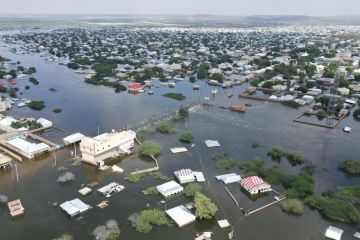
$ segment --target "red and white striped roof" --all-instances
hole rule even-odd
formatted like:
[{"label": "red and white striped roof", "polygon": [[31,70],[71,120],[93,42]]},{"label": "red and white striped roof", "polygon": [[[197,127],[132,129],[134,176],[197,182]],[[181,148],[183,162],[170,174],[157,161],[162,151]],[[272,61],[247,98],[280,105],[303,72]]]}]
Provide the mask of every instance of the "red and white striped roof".
[{"label": "red and white striped roof", "polygon": [[193,173],[191,169],[180,169],[182,170],[175,171],[174,174],[179,177],[180,176],[184,176],[193,175]]},{"label": "red and white striped roof", "polygon": [[240,184],[246,188],[248,189],[252,189],[260,185],[264,184],[268,184],[259,177],[257,176],[252,176],[245,178],[240,181]]}]

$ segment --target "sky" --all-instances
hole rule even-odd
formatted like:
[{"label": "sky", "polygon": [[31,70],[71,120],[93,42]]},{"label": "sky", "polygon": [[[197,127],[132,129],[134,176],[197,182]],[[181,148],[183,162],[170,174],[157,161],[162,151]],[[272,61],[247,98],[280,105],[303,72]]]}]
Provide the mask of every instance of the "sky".
[{"label": "sky", "polygon": [[360,15],[360,0],[261,0],[0,0],[0,14],[123,14],[146,15],[177,15],[200,14],[233,15],[243,16],[254,15],[297,15],[320,16],[337,16]]}]

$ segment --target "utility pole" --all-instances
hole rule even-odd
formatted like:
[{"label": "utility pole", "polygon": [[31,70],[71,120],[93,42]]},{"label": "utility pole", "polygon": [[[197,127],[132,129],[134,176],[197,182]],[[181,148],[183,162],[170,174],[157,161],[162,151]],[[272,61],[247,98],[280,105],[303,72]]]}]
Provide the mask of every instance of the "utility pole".
[{"label": "utility pole", "polygon": [[99,125],[97,128],[98,134],[96,135],[100,135],[99,132],[100,134],[100,130]]},{"label": "utility pole", "polygon": [[57,162],[56,153],[54,150],[54,166],[56,166]]},{"label": "utility pole", "polygon": [[76,143],[74,141],[74,158],[76,158]]},{"label": "utility pole", "polygon": [[18,173],[17,164],[15,164],[15,169],[17,182],[19,182],[19,178]]}]

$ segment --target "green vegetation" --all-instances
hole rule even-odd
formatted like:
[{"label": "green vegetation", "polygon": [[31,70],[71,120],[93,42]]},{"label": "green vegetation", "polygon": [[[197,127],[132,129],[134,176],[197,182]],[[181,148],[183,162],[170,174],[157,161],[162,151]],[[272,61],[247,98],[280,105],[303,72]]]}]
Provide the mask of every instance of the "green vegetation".
[{"label": "green vegetation", "polygon": [[152,186],[153,187],[150,187],[143,191],[144,194],[147,195],[155,195],[159,193],[156,187]]},{"label": "green vegetation", "polygon": [[280,148],[273,148],[266,153],[268,154],[266,155],[271,156],[272,159],[275,160],[281,161],[281,158],[284,157],[288,160],[290,164],[294,166],[303,164],[305,162],[304,158],[300,153],[296,152],[289,152],[285,151]]},{"label": "green vegetation", "polygon": [[32,101],[27,105],[30,109],[34,110],[39,111],[43,109],[44,107],[45,109],[45,106],[44,101]]},{"label": "green vegetation", "polygon": [[185,118],[188,117],[189,113],[189,112],[188,108],[186,108],[182,106],[179,108],[179,109],[178,113],[181,118]]},{"label": "green vegetation", "polygon": [[207,197],[201,193],[197,192],[195,195],[194,200],[196,211],[195,213],[197,217],[201,220],[202,219],[212,219],[215,215],[218,210],[218,207],[212,202],[210,198]]},{"label": "green vegetation", "polygon": [[196,183],[189,183],[184,189],[184,194],[189,197],[193,197],[197,194],[196,193],[200,192],[201,194],[202,190],[202,186],[200,184]]},{"label": "green vegetation", "polygon": [[202,63],[201,65],[200,63],[199,69],[197,73],[197,78],[199,79],[203,79],[207,78],[208,74],[209,66],[206,64]]},{"label": "green vegetation", "polygon": [[352,175],[360,175],[360,160],[346,160],[342,162],[341,162],[339,166],[339,170],[340,169],[345,172]]},{"label": "green vegetation", "polygon": [[62,112],[62,109],[60,108],[56,108],[52,110],[53,112],[54,113],[58,113]]},{"label": "green vegetation", "polygon": [[49,91],[51,92],[55,92],[58,91],[54,88],[49,88]]},{"label": "green vegetation", "polygon": [[168,124],[163,123],[159,123],[161,124],[156,125],[156,130],[163,134],[172,134],[176,132],[175,128]]},{"label": "green vegetation", "polygon": [[30,89],[30,86],[26,85],[25,88],[26,90]]},{"label": "green vegetation", "polygon": [[30,77],[29,80],[29,81],[35,85],[39,85],[39,81],[35,78],[34,77]]},{"label": "green vegetation", "polygon": [[179,141],[185,143],[192,143],[194,138],[191,132],[185,132],[181,134],[179,138]]},{"label": "green vegetation", "polygon": [[76,70],[80,68],[80,66],[76,63],[70,62],[72,63],[68,63],[67,66],[67,67],[71,69]]},{"label": "green vegetation", "polygon": [[297,198],[298,197],[303,198],[312,195],[314,191],[315,184],[311,173],[303,171],[297,175],[288,175],[281,171],[279,168],[275,167],[267,168],[264,161],[258,160],[253,160],[248,163],[240,165],[244,171],[246,176],[257,175],[261,177],[266,181],[273,185],[282,184],[286,190],[286,196],[293,198]]},{"label": "green vegetation", "polygon": [[143,210],[139,215],[136,220],[135,225],[136,231],[140,232],[141,233],[148,233],[152,231],[154,225],[169,225],[170,223],[167,217],[166,216],[165,212],[158,209],[153,209],[151,210]]},{"label": "green vegetation", "polygon": [[165,97],[171,98],[179,101],[185,100],[184,99],[186,98],[183,94],[179,93],[167,93],[162,95]]},{"label": "green vegetation", "polygon": [[345,188],[341,189],[340,194],[341,197],[351,202],[356,204],[360,204],[360,185],[356,185],[356,186],[343,187]]},{"label": "green vegetation", "polygon": [[289,101],[281,101],[280,103],[285,106],[287,106],[293,108],[298,108],[300,105],[296,102],[292,100],[287,100]]},{"label": "green vegetation", "polygon": [[34,67],[30,67],[27,71],[26,73],[28,74],[32,74],[37,72],[36,68]]},{"label": "green vegetation", "polygon": [[261,145],[258,145],[260,144],[254,143],[252,144],[252,148],[256,149],[257,148]]},{"label": "green vegetation", "polygon": [[161,149],[158,143],[157,143],[153,141],[145,141],[145,142],[141,144],[139,148],[140,154],[141,156],[148,157],[152,156],[156,157],[160,155],[161,153]]},{"label": "green vegetation", "polygon": [[345,222],[352,223],[359,223],[360,221],[360,215],[358,211],[354,206],[353,204],[348,201],[344,200],[327,198],[323,197],[322,197],[313,196],[306,199],[306,203],[313,208],[317,209],[320,213],[332,219]]},{"label": "green vegetation", "polygon": [[141,142],[143,142],[145,139],[148,132],[146,131],[148,130],[141,130],[139,131],[138,131],[136,135],[137,135],[137,139]]},{"label": "green vegetation", "polygon": [[360,122],[360,108],[356,109],[353,113],[353,117],[356,119],[354,120],[359,120]]},{"label": "green vegetation", "polygon": [[286,199],[281,203],[281,207],[283,211],[296,215],[301,215],[303,213],[304,207],[302,202],[296,199]]},{"label": "green vegetation", "polygon": [[23,122],[17,121],[11,123],[11,127],[12,127],[16,129],[18,129],[24,127],[30,130],[41,128],[42,126],[41,124],[36,122],[37,121],[27,121]]},{"label": "green vegetation", "polygon": [[196,80],[195,76],[190,76],[189,81],[192,83],[196,82]]},{"label": "green vegetation", "polygon": [[129,174],[125,177],[125,181],[126,180],[132,183],[138,183],[143,177],[148,176],[152,176],[153,178],[162,180],[167,181],[171,180],[172,179],[167,176],[163,175],[159,173],[140,173],[136,174]]},{"label": "green vegetation", "polygon": [[111,231],[109,235],[106,239],[107,240],[118,240],[120,236],[121,231],[119,229],[115,229]]},{"label": "green vegetation", "polygon": [[225,154],[215,154],[211,156],[212,159],[216,161],[216,167],[222,171],[230,169],[235,167],[239,165],[238,164],[234,159],[230,157],[228,153],[223,153]]}]

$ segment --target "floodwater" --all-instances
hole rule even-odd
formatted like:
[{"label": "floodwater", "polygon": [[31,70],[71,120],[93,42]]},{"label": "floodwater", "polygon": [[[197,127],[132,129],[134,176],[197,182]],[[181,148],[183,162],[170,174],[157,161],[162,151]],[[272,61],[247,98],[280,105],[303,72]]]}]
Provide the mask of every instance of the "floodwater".
[{"label": "floodwater", "polygon": [[[358,226],[333,222],[320,216],[317,212],[306,207],[303,215],[298,217],[284,214],[278,205],[273,206],[248,217],[244,216],[227,194],[223,185],[215,181],[214,176],[225,173],[236,172],[242,173],[238,168],[222,172],[215,167],[215,163],[211,158],[211,154],[227,152],[240,163],[244,163],[256,157],[263,159],[270,165],[278,165],[289,174],[296,174],[300,167],[292,167],[284,159],[281,163],[273,162],[265,154],[273,146],[303,153],[307,160],[318,166],[315,175],[317,193],[340,186],[359,184],[359,178],[352,178],[337,170],[338,163],[345,159],[356,159],[360,155],[359,140],[360,124],[351,117],[346,118],[334,129],[327,129],[296,123],[292,121],[303,109],[294,110],[275,103],[239,99],[235,96],[244,89],[246,85],[228,90],[218,89],[218,94],[209,101],[219,104],[239,105],[250,101],[254,106],[244,114],[235,113],[228,110],[205,106],[192,108],[188,121],[173,123],[178,132],[172,135],[151,134],[148,138],[153,139],[161,144],[162,154],[158,159],[162,175],[173,176],[173,171],[182,168],[204,171],[207,181],[205,191],[220,207],[216,220],[227,218],[234,227],[237,239],[246,240],[270,240],[289,239],[293,240],[322,239],[326,228],[330,225],[345,229],[343,239],[351,239]],[[23,217],[13,219],[9,216],[7,206],[0,203],[0,225],[1,239],[17,240],[24,239],[33,240],[54,238],[64,233],[72,234],[77,239],[95,239],[91,234],[95,227],[110,219],[118,220],[121,231],[121,239],[193,239],[197,232],[214,231],[214,239],[226,239],[230,229],[220,229],[215,220],[200,221],[180,229],[175,226],[169,227],[165,226],[157,227],[149,234],[136,233],[127,219],[132,213],[146,209],[146,204],[158,208],[169,208],[189,202],[188,198],[181,196],[166,201],[166,206],[161,204],[162,196],[145,196],[140,192],[146,188],[160,184],[161,180],[146,177],[139,183],[130,183],[123,179],[126,174],[119,174],[108,171],[103,172],[84,164],[72,164],[70,153],[74,149],[70,147],[56,151],[56,167],[54,156],[49,154],[40,159],[18,163],[20,182],[13,182],[13,174],[11,170],[0,174],[0,193],[7,195],[11,200],[20,198],[26,211]],[[128,124],[133,124],[156,116],[167,110],[176,109],[181,105],[211,95],[211,87],[200,81],[201,91],[192,91],[192,85],[187,82],[179,82],[174,90],[163,86],[154,89],[154,95],[140,94],[114,93],[113,89],[85,84],[83,80],[83,75],[79,75],[63,66],[46,62],[37,55],[15,55],[0,47],[0,55],[19,61],[25,66],[35,66],[39,72],[34,75],[41,81],[37,87],[28,82],[18,83],[22,97],[45,101],[46,108],[39,112],[24,108],[15,108],[7,114],[18,117],[44,117],[52,121],[55,126],[73,132],[80,132],[91,136],[96,135],[99,126],[101,132],[124,128]],[[77,191],[82,185],[96,180],[99,184],[95,189],[111,182],[116,181],[125,186],[125,190],[107,199],[95,192],[87,196],[81,196]],[[94,207],[77,219],[70,219],[57,207],[53,207],[54,202],[60,203],[77,197]],[[273,200],[271,195],[253,201],[241,192],[238,183],[228,186],[242,208],[250,210]],[[169,151],[170,147],[179,146],[178,137],[182,131],[191,131],[195,137],[195,146],[187,153],[174,155]],[[152,166],[151,162],[140,160],[136,154],[116,163],[127,172]],[[77,176],[74,182],[62,184],[56,183],[60,166],[66,167]],[[167,92],[181,92],[188,98],[181,102],[160,96]],[[207,139],[217,139],[222,146],[218,148],[207,149],[203,141]],[[101,209],[95,205],[104,200],[110,200],[109,207]],[[352,127],[352,134],[346,134],[341,131],[344,125]],[[52,113],[52,108],[62,107],[63,112],[59,114]],[[230,90],[234,93],[234,97],[230,99],[226,96]],[[261,145],[256,150],[250,146],[254,143]],[[282,187],[274,186],[274,190],[283,191]],[[58,92],[50,92],[48,88],[55,88]],[[25,84],[32,87],[28,90],[24,89]]]}]

